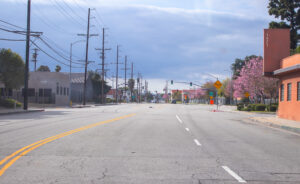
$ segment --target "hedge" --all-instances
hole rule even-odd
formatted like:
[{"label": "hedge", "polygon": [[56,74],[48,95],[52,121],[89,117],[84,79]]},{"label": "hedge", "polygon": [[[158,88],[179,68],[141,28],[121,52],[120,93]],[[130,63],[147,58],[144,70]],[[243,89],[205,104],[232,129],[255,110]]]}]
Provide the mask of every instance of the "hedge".
[{"label": "hedge", "polygon": [[15,107],[15,103],[16,103],[16,107],[18,108],[22,106],[23,105],[19,102],[13,99],[9,99],[10,98],[6,99],[0,99],[0,106],[2,106],[8,108],[13,108]]},{"label": "hedge", "polygon": [[266,105],[262,104],[256,104],[255,107],[255,111],[265,111],[266,109]]},{"label": "hedge", "polygon": [[237,110],[242,111],[244,108],[244,104],[237,104]]},{"label": "hedge", "polygon": [[272,106],[267,106],[267,111],[274,112],[276,112],[278,108],[278,105],[270,105]]}]

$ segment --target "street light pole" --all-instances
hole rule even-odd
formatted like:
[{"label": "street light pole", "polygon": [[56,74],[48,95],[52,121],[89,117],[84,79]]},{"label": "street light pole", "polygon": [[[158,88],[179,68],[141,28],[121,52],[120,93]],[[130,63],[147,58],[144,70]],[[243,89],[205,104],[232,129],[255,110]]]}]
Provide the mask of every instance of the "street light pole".
[{"label": "street light pole", "polygon": [[71,93],[72,89],[71,91],[72,79],[72,55],[73,45],[74,45],[80,42],[85,42],[85,40],[78,40],[80,41],[76,41],[70,44],[70,62],[69,77],[69,104],[71,108],[72,104],[72,100],[71,97],[72,91]]},{"label": "street light pole", "polygon": [[69,103],[70,107],[72,107],[71,94],[71,90],[72,92],[71,88],[72,78],[71,74],[72,76],[72,51],[73,43],[71,43],[70,46],[70,65],[69,80]]}]

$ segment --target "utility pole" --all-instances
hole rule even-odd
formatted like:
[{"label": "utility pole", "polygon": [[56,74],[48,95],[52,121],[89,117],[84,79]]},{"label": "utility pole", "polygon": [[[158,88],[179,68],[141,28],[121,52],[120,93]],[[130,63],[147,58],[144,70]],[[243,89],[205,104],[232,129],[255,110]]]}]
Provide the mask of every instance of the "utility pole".
[{"label": "utility pole", "polygon": [[109,48],[110,49],[106,48],[105,47],[105,32],[106,28],[102,28],[102,47],[101,49],[97,48],[95,49],[97,50],[101,50],[101,55],[102,65],[101,63],[102,68],[101,71],[102,69],[101,79],[102,77],[101,92],[101,102],[103,105],[106,101],[104,97],[104,91],[105,75],[106,77],[105,72],[106,74],[105,67],[105,51],[108,50],[112,50]]},{"label": "utility pole", "polygon": [[140,94],[139,92],[140,96],[140,104],[142,102],[142,98],[141,100],[143,89],[142,76],[142,74],[140,74],[140,86],[139,84],[140,88]]},{"label": "utility pole", "polygon": [[140,73],[138,73],[137,80],[137,102],[140,103]]},{"label": "utility pole", "polygon": [[34,72],[36,72],[36,68],[37,60],[38,53],[36,52],[40,51],[36,48],[32,49],[34,50],[34,52],[32,56],[32,62],[34,62]]},{"label": "utility pole", "polygon": [[89,7],[88,12],[88,19],[87,30],[87,34],[78,34],[78,36],[86,36],[86,50],[85,61],[85,65],[84,82],[83,99],[83,105],[86,105],[86,87],[87,83],[86,85],[87,79],[87,67],[89,63],[88,59],[89,43],[89,38],[93,36],[98,36],[98,34],[90,34],[90,13],[91,9]]},{"label": "utility pole", "polygon": [[[131,63],[131,81],[132,83],[134,79],[133,78],[133,63]],[[134,90],[134,86],[133,84],[133,88],[130,92],[131,96],[131,102],[133,102],[133,96],[131,95],[133,95],[132,91],[133,92],[132,90]]]},{"label": "utility pole", "polygon": [[83,105],[86,105],[86,90],[87,74],[88,58],[88,50],[89,46],[90,28],[90,7],[88,10],[88,23],[87,28],[86,43],[86,49],[85,64],[84,82],[83,100]]},{"label": "utility pole", "polygon": [[30,25],[31,21],[31,0],[28,0],[27,7],[27,24],[26,41],[26,59],[24,77],[24,110],[28,110],[28,82],[29,64],[29,60],[30,42],[30,34],[31,29]]},{"label": "utility pole", "polygon": [[118,105],[118,72],[119,68],[118,70],[119,62],[119,45],[117,45],[117,54],[116,69],[116,102]]},{"label": "utility pole", "polygon": [[104,71],[105,73],[104,69],[105,65],[104,67],[105,63],[105,28],[103,28],[102,33],[103,31],[102,46],[102,56],[101,54],[102,62],[102,80],[101,89],[102,87],[101,92],[101,103],[104,104],[106,100],[104,100],[104,78],[105,74]]},{"label": "utility pole", "polygon": [[123,69],[121,69],[125,71],[125,85],[124,83],[125,89],[125,97],[127,102],[127,70],[129,70],[129,68],[127,68],[127,56],[125,56],[125,68]]}]

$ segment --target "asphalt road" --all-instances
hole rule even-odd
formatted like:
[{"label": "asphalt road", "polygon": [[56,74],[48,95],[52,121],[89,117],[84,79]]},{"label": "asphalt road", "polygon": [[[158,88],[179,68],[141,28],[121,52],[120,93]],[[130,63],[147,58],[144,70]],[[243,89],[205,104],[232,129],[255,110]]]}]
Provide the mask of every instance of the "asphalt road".
[{"label": "asphalt road", "polygon": [[300,183],[300,136],[279,130],[247,123],[241,120],[247,119],[251,115],[234,112],[212,112],[212,106],[200,105],[142,104],[140,105],[124,105],[75,109],[52,109],[45,112],[4,116],[0,116],[0,184],[79,184],[83,183],[92,184],[125,184],[129,183],[140,184],[186,184],[193,183],[197,184],[246,183]]}]

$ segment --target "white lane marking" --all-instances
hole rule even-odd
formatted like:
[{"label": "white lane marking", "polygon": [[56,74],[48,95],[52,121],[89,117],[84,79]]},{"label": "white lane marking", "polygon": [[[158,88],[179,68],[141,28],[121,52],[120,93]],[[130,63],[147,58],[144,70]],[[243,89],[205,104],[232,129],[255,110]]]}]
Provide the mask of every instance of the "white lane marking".
[{"label": "white lane marking", "polygon": [[226,166],[222,166],[222,168],[226,171],[240,183],[248,183],[246,181],[239,176],[233,171],[228,167]]},{"label": "white lane marking", "polygon": [[177,114],[176,117],[180,123],[184,123],[183,122],[179,117]]},{"label": "white lane marking", "polygon": [[199,146],[201,146],[200,142],[196,139],[194,139],[194,142]]},{"label": "white lane marking", "polygon": [[185,130],[189,132],[190,131],[189,128],[184,128],[187,129]]}]

